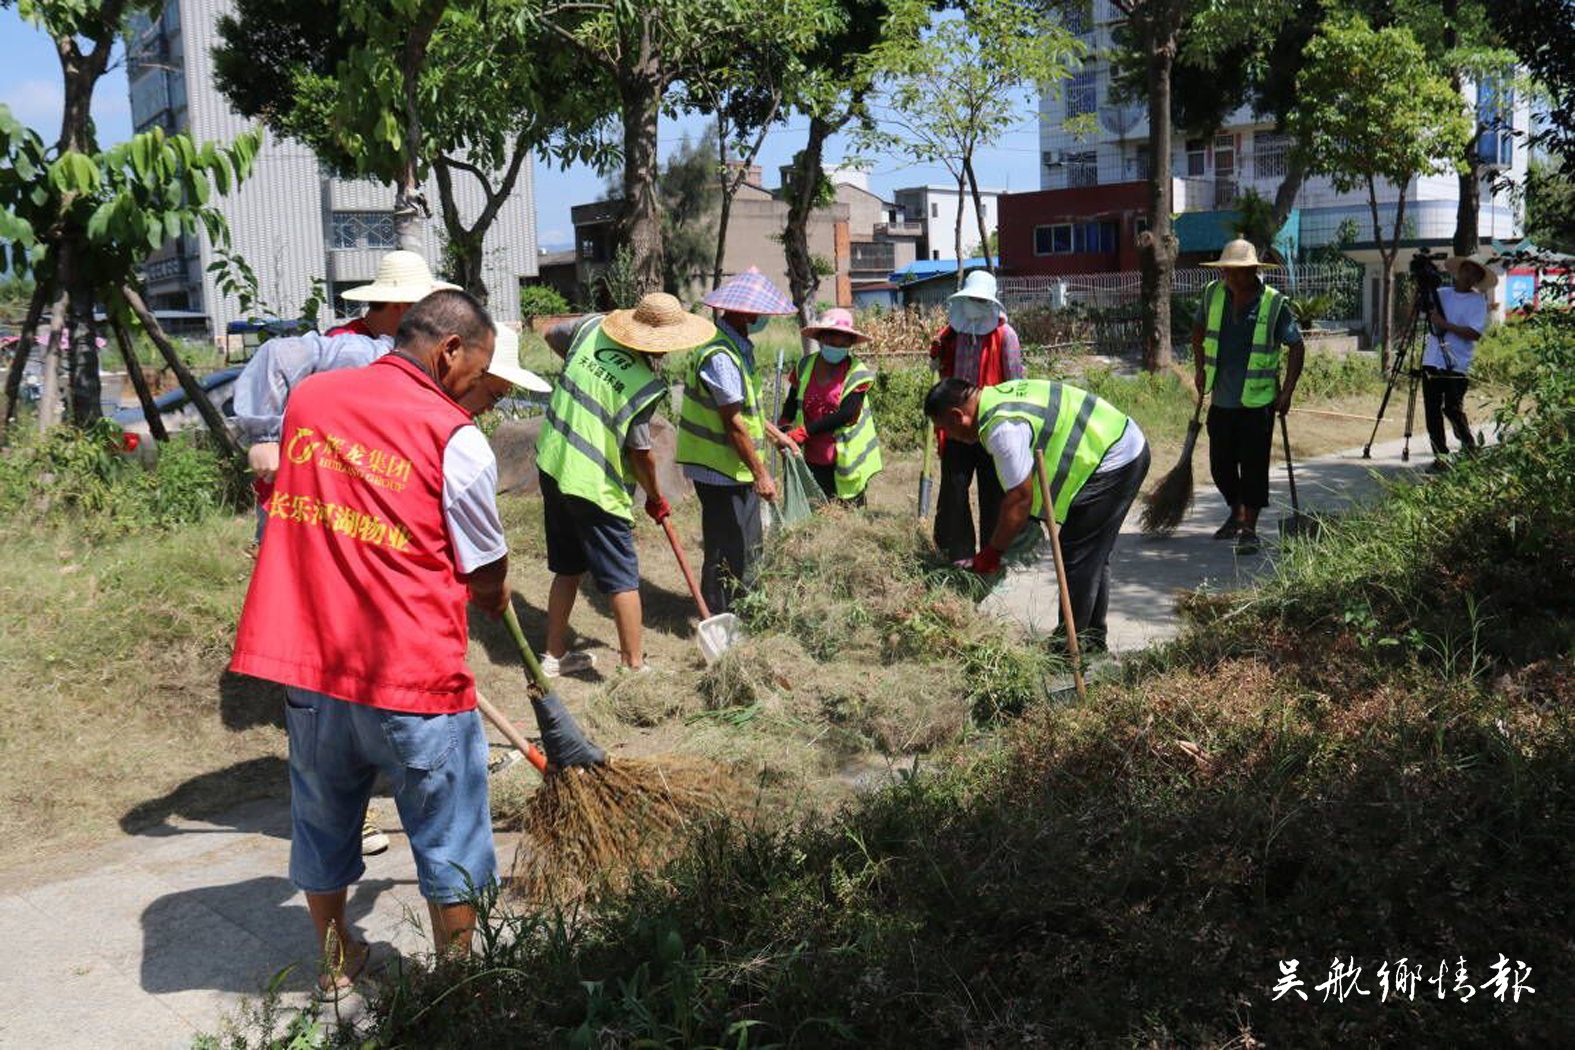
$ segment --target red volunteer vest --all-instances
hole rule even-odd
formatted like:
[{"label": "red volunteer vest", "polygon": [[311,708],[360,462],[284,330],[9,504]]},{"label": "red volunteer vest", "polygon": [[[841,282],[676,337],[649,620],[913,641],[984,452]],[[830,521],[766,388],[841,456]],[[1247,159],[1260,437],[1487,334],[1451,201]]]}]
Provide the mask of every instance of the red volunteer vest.
[{"label": "red volunteer vest", "polygon": [[472,418],[417,366],[391,353],[369,366],[311,376],[292,392],[283,422],[280,468],[266,508],[269,520],[239,624],[231,670],[379,708],[414,713],[453,713],[475,707],[474,680],[466,664],[468,588],[459,580],[442,505],[444,449],[453,433]]}]

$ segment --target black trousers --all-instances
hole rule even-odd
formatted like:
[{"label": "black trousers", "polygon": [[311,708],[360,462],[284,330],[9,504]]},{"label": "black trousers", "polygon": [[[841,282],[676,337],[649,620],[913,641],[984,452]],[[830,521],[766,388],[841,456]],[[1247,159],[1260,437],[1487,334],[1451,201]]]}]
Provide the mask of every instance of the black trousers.
[{"label": "black trousers", "polygon": [[862,491],[856,496],[847,500],[840,500],[836,494],[836,464],[821,465],[813,464],[806,464],[821,490],[829,500],[833,500],[854,507],[864,507],[866,500],[866,493]]},{"label": "black trousers", "polygon": [[[940,461],[940,474],[933,536],[937,547],[952,561],[974,556],[980,545],[993,537],[1003,494],[992,457],[984,445],[947,440]],[[978,479],[979,529],[975,532],[969,489],[976,474]]]},{"label": "black trousers", "polygon": [[1109,560],[1127,513],[1135,500],[1150,468],[1151,454],[1146,446],[1140,456],[1127,465],[1112,471],[1092,475],[1074,497],[1068,509],[1067,519],[1059,530],[1073,619],[1081,643],[1095,649],[1104,647],[1109,596]]},{"label": "black trousers", "polygon": [[700,583],[701,592],[712,615],[727,612],[753,581],[753,570],[762,545],[762,533],[759,497],[752,485],[714,485],[696,482],[695,489],[701,503],[704,558]]},{"label": "black trousers", "polygon": [[1213,482],[1229,507],[1243,506],[1260,510],[1269,504],[1269,470],[1274,430],[1274,405],[1255,408],[1224,408],[1211,406],[1207,418],[1210,469]]},{"label": "black trousers", "polygon": [[1463,400],[1468,384],[1467,376],[1463,373],[1423,366],[1423,397],[1426,425],[1434,455],[1443,455],[1449,452],[1444,423],[1448,420],[1463,450],[1470,450],[1476,446],[1463,406]]}]

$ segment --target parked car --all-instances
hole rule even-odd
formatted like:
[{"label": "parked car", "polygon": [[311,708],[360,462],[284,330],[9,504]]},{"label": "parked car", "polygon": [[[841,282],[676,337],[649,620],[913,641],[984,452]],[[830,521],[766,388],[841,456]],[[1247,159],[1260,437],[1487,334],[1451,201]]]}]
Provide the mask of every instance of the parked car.
[{"label": "parked car", "polygon": [[[168,433],[205,426],[200,414],[183,389],[178,388],[155,398],[154,402]],[[111,418],[123,429],[123,448],[127,453],[150,458],[156,454],[148,425],[140,404],[118,409]],[[235,385],[245,366],[236,366],[219,370],[197,379],[198,383],[227,422],[233,425]]]}]

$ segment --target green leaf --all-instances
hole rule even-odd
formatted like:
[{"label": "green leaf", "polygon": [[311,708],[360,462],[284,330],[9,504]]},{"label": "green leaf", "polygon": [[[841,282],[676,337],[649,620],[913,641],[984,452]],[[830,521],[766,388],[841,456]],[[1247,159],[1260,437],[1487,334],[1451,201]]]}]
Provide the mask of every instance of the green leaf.
[{"label": "green leaf", "polygon": [[99,169],[88,156],[72,150],[63,157],[70,163],[72,186],[84,194],[94,192],[98,188],[100,177]]},{"label": "green leaf", "polygon": [[231,182],[230,171],[227,160],[221,155],[216,154],[211,167],[215,182],[220,193],[226,196],[230,191]]},{"label": "green leaf", "polygon": [[92,241],[105,241],[111,218],[116,208],[117,200],[106,201],[102,203],[95,209],[86,226],[87,237]]},{"label": "green leaf", "polygon": [[188,167],[186,174],[186,178],[192,201],[199,207],[206,205],[210,195],[210,188],[208,180],[200,168]]}]

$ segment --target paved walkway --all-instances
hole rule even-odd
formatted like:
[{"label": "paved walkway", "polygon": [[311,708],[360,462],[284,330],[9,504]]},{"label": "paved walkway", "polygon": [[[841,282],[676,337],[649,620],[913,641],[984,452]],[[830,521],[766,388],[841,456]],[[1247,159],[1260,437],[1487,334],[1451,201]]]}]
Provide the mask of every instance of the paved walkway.
[{"label": "paved walkway", "polygon": [[[289,844],[287,807],[276,800],[242,806],[216,822],[177,820],[100,848],[5,872],[0,907],[7,951],[0,967],[0,1048],[185,1048],[197,1032],[211,1031],[247,997],[255,999],[273,973],[299,962],[286,987],[306,989],[315,973],[314,948],[303,898],[285,879]],[[1175,635],[1179,626],[1173,595],[1205,583],[1237,587],[1268,568],[1273,554],[1237,559],[1228,545],[1208,538],[1224,514],[1212,490],[1200,490],[1189,518],[1173,537],[1154,541],[1138,535],[1134,514],[1115,554],[1110,615],[1114,648],[1132,650]],[[367,873],[350,898],[349,917],[387,960],[395,952],[427,951],[424,904],[417,893],[407,840],[391,825],[392,848],[367,862]],[[1391,475],[1402,468],[1398,442],[1375,447],[1373,460],[1362,461],[1357,450],[1312,461],[1296,473],[1304,507],[1331,511],[1377,492],[1372,471]],[[1008,614],[1047,631],[1057,619],[1054,577],[1041,568],[1013,573],[991,600]],[[1276,537],[1280,508],[1271,508],[1259,527],[1266,541]],[[1283,471],[1276,471],[1275,499],[1284,498]],[[380,815],[393,825],[393,807],[384,803]],[[1429,461],[1425,452],[1411,466]]]},{"label": "paved walkway", "polygon": [[[1262,513],[1257,530],[1263,543],[1261,554],[1237,557],[1230,542],[1214,541],[1211,535],[1226,517],[1226,509],[1208,479],[1207,461],[1201,454],[1194,459],[1194,476],[1200,483],[1187,517],[1172,535],[1156,538],[1141,534],[1137,506],[1129,515],[1112,557],[1108,624],[1110,648],[1117,652],[1137,650],[1174,637],[1181,627],[1175,597],[1205,585],[1219,590],[1249,586],[1256,577],[1272,570],[1281,518],[1290,516],[1289,495],[1277,440],[1275,465],[1271,473],[1271,506]],[[1401,462],[1402,438],[1373,445],[1371,459],[1362,459],[1360,447],[1324,456],[1295,467],[1298,495],[1303,511],[1331,513],[1374,498],[1380,492],[1380,479],[1423,468],[1431,462],[1424,434],[1412,438],[1410,463]],[[1037,562],[1011,571],[983,605],[1038,631],[1049,632],[1059,621],[1059,597],[1047,544]],[[1151,481],[1174,467],[1173,461],[1151,465]]]}]

